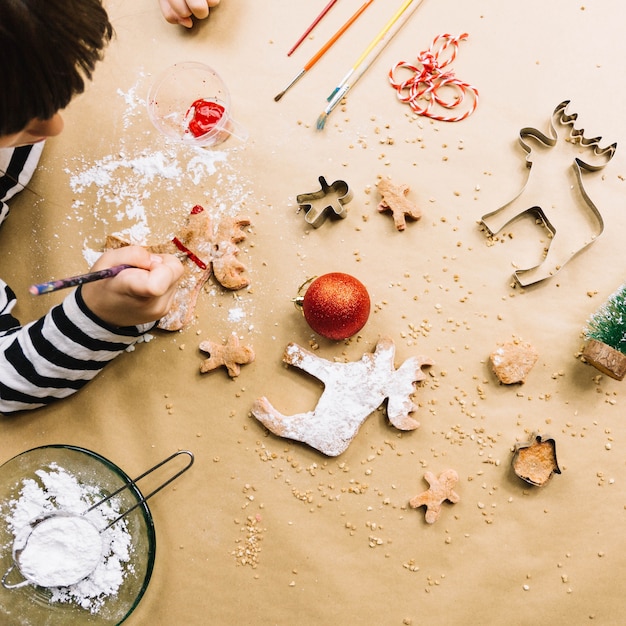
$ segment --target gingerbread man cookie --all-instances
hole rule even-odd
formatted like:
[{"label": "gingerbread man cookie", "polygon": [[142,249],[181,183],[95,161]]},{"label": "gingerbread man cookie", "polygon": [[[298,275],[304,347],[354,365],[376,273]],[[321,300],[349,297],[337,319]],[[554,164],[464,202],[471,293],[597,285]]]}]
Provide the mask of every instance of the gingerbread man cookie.
[{"label": "gingerbread man cookie", "polygon": [[425,521],[430,524],[434,523],[438,519],[441,512],[443,502],[447,500],[452,503],[456,503],[460,501],[460,497],[453,489],[459,478],[457,471],[450,469],[443,472],[437,477],[431,472],[426,472],[424,477],[430,486],[428,490],[412,498],[409,503],[411,507],[416,508],[423,506],[427,507],[425,517]]},{"label": "gingerbread man cookie", "polygon": [[403,231],[406,227],[406,218],[414,220],[419,220],[422,214],[417,205],[409,201],[406,197],[410,189],[407,185],[397,185],[388,179],[382,179],[377,183],[377,187],[382,197],[381,201],[377,208],[380,213],[391,211],[397,231]]},{"label": "gingerbread man cookie", "polygon": [[212,341],[204,341],[199,345],[199,349],[209,354],[209,358],[204,360],[200,367],[201,374],[213,370],[221,366],[225,366],[231,378],[237,377],[240,373],[240,366],[254,361],[255,357],[254,351],[250,346],[240,345],[239,339],[235,333],[232,333],[225,344],[219,344]]},{"label": "gingerbread man cookie", "polygon": [[513,468],[516,474],[521,478],[532,485],[541,486],[545,485],[552,475],[561,473],[557,460],[556,453],[556,444],[554,438],[544,437],[535,433],[527,443],[517,443],[515,447],[512,463]]}]

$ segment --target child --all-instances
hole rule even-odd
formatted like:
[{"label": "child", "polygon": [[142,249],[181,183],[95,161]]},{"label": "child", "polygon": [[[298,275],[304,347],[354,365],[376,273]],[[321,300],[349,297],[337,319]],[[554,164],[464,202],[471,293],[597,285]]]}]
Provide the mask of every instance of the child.
[{"label": "child", "polygon": [[204,19],[208,17],[210,8],[217,6],[221,0],[159,0],[162,12],[166,20],[170,23],[175,24],[179,24],[188,28],[193,27],[192,15],[198,19]]},{"label": "child", "polygon": [[[135,266],[110,279],[84,285],[69,295],[42,318],[23,327],[11,314],[16,301],[14,292],[0,279],[0,413],[7,413],[44,406],[57,399],[66,397],[80,389],[108,363],[149,330],[169,310],[182,270],[182,264],[172,255],[154,255],[138,245],[105,252],[94,266],[95,270],[123,263]],[[8,216],[7,201],[27,184],[39,159],[44,139],[60,133],[64,125],[59,111],[66,107],[73,96],[84,91],[84,79],[90,79],[95,66],[112,34],[112,28],[100,0],[0,0],[0,57],[2,64],[3,91],[0,95],[0,223]]]}]

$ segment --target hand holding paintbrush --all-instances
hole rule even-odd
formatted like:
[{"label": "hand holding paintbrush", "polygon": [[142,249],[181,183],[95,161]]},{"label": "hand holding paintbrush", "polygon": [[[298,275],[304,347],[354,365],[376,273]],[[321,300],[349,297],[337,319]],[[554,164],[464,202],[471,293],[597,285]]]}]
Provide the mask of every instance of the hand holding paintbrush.
[{"label": "hand holding paintbrush", "polygon": [[100,270],[61,279],[53,280],[45,283],[35,284],[29,287],[29,292],[33,295],[40,295],[63,289],[74,287],[90,282],[98,281],[107,278],[111,278],[115,276],[125,269],[136,267],[128,264],[120,264],[115,266]]},{"label": "hand holding paintbrush", "polygon": [[154,255],[141,246],[126,246],[118,249],[106,251],[98,260],[90,273],[32,286],[29,291],[37,295],[75,286],[82,286],[79,303],[82,301],[90,312],[106,323],[119,327],[135,326],[159,320],[170,308],[177,289],[177,284],[183,272],[183,266],[175,255]]}]

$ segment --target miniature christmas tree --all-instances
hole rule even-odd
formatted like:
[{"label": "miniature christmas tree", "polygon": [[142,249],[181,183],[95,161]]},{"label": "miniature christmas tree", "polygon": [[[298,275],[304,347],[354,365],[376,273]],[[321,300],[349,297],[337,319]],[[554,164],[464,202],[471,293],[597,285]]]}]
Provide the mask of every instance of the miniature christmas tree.
[{"label": "miniature christmas tree", "polygon": [[622,380],[626,374],[626,283],[608,298],[598,311],[591,316],[587,323],[585,334],[587,341],[583,354],[586,360],[599,370],[617,380]]}]

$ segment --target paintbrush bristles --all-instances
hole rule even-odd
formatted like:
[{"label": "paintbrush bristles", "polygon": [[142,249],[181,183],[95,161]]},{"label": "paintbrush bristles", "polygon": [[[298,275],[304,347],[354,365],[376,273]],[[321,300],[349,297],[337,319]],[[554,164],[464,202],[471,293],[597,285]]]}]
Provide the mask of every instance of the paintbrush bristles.
[{"label": "paintbrush bristles", "polygon": [[318,118],[316,125],[317,130],[323,130],[329,113],[323,112]]},{"label": "paintbrush bristles", "polygon": [[306,70],[304,69],[299,72],[285,88],[278,94],[273,98],[277,103],[289,89],[305,74]]},{"label": "paintbrush bristles", "polygon": [[318,130],[323,130],[327,118],[334,109],[343,101],[351,87],[352,83],[348,82],[341,87],[336,89],[328,99],[329,103],[322,114],[318,119],[316,126]]},{"label": "paintbrush bristles", "polygon": [[[400,7],[371,42],[327,99],[329,103],[324,112],[326,117],[330,114],[340,101],[369,68],[383,49],[406,22],[412,13],[419,7],[423,0],[405,0]],[[317,124],[318,131],[323,129],[325,122],[320,115]],[[402,19],[402,17],[412,4],[412,10]]]}]

